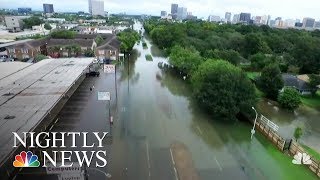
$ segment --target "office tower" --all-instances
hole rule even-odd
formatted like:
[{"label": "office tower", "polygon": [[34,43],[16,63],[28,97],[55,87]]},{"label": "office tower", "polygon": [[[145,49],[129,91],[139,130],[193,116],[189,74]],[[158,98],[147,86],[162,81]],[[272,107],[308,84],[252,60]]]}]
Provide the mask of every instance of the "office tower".
[{"label": "office tower", "polygon": [[187,18],[187,8],[182,7],[178,7],[177,15],[177,19],[179,20],[183,20]]},{"label": "office tower", "polygon": [[32,9],[30,8],[18,8],[18,13],[21,14],[26,14],[31,13]]},{"label": "office tower", "polygon": [[165,11],[161,11],[161,17],[166,17],[167,16],[167,12]]},{"label": "office tower", "polygon": [[48,13],[54,13],[54,11],[53,4],[43,4],[43,10],[45,14]]},{"label": "office tower", "polygon": [[227,22],[231,22],[231,12],[226,12],[225,15],[225,19]]},{"label": "office tower", "polygon": [[234,24],[239,23],[240,19],[240,14],[234,14],[232,22]]},{"label": "office tower", "polygon": [[221,20],[220,16],[211,15],[208,17],[208,21],[211,22],[220,22]]},{"label": "office tower", "polygon": [[251,19],[251,14],[249,13],[240,13],[240,20],[238,21],[243,22],[244,22],[249,24]]},{"label": "office tower", "polygon": [[89,9],[89,13],[92,14],[92,2],[91,1],[93,0],[88,0]]},{"label": "office tower", "polygon": [[171,4],[171,13],[172,19],[177,19],[178,8],[178,4]]},{"label": "office tower", "polygon": [[303,21],[303,28],[313,28],[315,23],[315,19],[311,18],[304,18]]},{"label": "office tower", "polygon": [[98,15],[105,16],[104,7],[104,1],[98,0],[91,0],[91,15],[96,16]]}]

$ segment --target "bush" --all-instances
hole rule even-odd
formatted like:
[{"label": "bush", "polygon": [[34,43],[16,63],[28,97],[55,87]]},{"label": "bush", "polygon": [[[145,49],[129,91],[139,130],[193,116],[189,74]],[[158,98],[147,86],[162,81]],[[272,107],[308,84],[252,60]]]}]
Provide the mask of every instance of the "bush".
[{"label": "bush", "polygon": [[45,59],[48,59],[48,57],[42,54],[37,54],[39,55],[36,55],[34,59],[36,63],[37,62],[38,62]]},{"label": "bush", "polygon": [[51,32],[50,36],[52,37],[50,38],[59,39],[73,39],[75,36],[75,32],[67,30],[57,30],[59,31],[55,31]]},{"label": "bush", "polygon": [[287,109],[292,111],[299,107],[299,106],[301,103],[300,95],[298,91],[292,88],[285,88],[283,92],[279,94],[278,101],[283,108]]},{"label": "bush", "polygon": [[294,136],[297,142],[299,139],[300,139],[303,133],[302,128],[301,127],[297,127],[294,132]]},{"label": "bush", "polygon": [[147,47],[147,43],[145,42],[143,42],[142,45],[144,49],[145,49],[149,48]]}]

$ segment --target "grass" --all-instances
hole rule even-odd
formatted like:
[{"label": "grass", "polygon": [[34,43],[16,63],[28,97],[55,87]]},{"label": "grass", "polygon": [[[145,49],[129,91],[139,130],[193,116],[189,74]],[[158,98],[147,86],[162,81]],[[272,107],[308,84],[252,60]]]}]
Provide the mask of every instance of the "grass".
[{"label": "grass", "polygon": [[[275,177],[273,179],[291,180],[295,179],[299,179],[308,180],[316,179],[316,175],[310,170],[309,170],[307,166],[301,165],[297,165],[292,163],[293,157],[287,155],[278,150],[276,147],[259,132],[254,135],[258,137],[258,138],[260,142],[264,147],[270,156],[271,155],[273,160],[275,160],[275,163],[273,163],[267,164],[272,160],[265,156],[260,156],[259,160],[261,161],[261,166],[263,167],[264,166],[266,171],[270,171],[269,172],[268,174],[274,172],[274,173]],[[272,164],[272,167],[267,166]]]},{"label": "grass", "polygon": [[303,104],[312,108],[319,109],[320,109],[320,91],[318,90],[316,94],[314,96],[310,95],[306,96],[301,96],[301,100]]},{"label": "grass", "polygon": [[153,59],[151,55],[149,54],[147,55],[145,55],[146,60],[149,61],[153,61]]},{"label": "grass", "polygon": [[307,154],[308,154],[313,157],[318,161],[320,160],[320,153],[319,153],[315,150],[305,145],[301,144],[302,148],[303,147]]}]

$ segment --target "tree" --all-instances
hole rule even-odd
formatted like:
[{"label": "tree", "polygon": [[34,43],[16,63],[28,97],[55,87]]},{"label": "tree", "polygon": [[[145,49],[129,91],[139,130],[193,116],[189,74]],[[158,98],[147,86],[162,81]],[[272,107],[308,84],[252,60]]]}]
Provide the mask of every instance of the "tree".
[{"label": "tree", "polygon": [[197,71],[195,71],[192,77],[192,85],[194,89],[194,96],[202,106],[215,116],[226,118],[224,119],[234,120],[236,115],[240,112],[248,112],[255,103],[255,90],[254,86],[241,69],[233,65],[226,61],[222,60],[217,60],[209,59],[200,65]]},{"label": "tree", "polygon": [[90,49],[84,51],[84,55],[87,57],[94,57],[95,55],[94,56],[94,51]]},{"label": "tree", "polygon": [[297,127],[296,129],[295,127],[294,136],[295,140],[296,138],[296,142],[300,139],[303,133],[303,131],[301,127]]},{"label": "tree", "polygon": [[59,30],[51,32],[50,36],[52,37],[50,38],[59,39],[74,39],[75,36],[75,32],[67,30]]},{"label": "tree", "polygon": [[45,29],[47,30],[51,30],[52,28],[50,24],[49,23],[45,23],[44,26]]},{"label": "tree", "polygon": [[265,66],[266,68],[266,65],[270,63],[268,59],[264,54],[259,52],[259,53],[252,55],[249,57],[249,61],[251,62],[251,67],[255,70],[262,70]]},{"label": "tree", "polygon": [[121,32],[118,34],[118,38],[121,42],[120,49],[124,52],[128,52],[132,50],[135,44],[140,38],[140,37],[139,33],[131,29],[125,29],[125,30]]},{"label": "tree", "polygon": [[294,109],[298,108],[301,103],[300,95],[298,91],[296,89],[290,88],[285,88],[283,92],[279,94],[278,101],[282,107],[291,111],[296,110]]},{"label": "tree", "polygon": [[222,59],[227,61],[233,64],[234,65],[239,65],[242,58],[242,57],[237,51],[231,50],[220,50],[217,49],[213,50],[209,50],[205,52],[205,57],[207,58],[218,59]]},{"label": "tree", "polygon": [[36,63],[37,62],[38,62],[45,59],[48,59],[48,57],[42,54],[37,54],[34,59]]},{"label": "tree", "polygon": [[100,46],[103,42],[104,40],[101,35],[97,35],[96,39],[95,37],[95,41],[97,44],[97,46]]},{"label": "tree", "polygon": [[38,17],[34,16],[31,17],[26,19],[23,19],[23,24],[24,22],[23,27],[26,29],[31,29],[33,25],[34,26],[39,25],[43,23],[43,20]]},{"label": "tree", "polygon": [[281,90],[283,88],[284,84],[280,70],[278,65],[276,64],[271,64],[263,68],[260,78],[258,80],[258,86],[260,90],[266,94],[266,96],[272,99],[276,100],[278,96],[279,90]]},{"label": "tree", "polygon": [[189,75],[191,75],[193,71],[195,71],[198,67],[203,61],[203,59],[200,55],[198,51],[193,48],[184,48],[180,46],[174,46],[171,51],[169,59],[170,64],[174,66],[180,71],[184,74]]},{"label": "tree", "polygon": [[313,94],[314,95],[319,87],[320,83],[320,76],[318,75],[313,74],[309,75],[310,82],[310,86],[316,90],[312,92]]}]

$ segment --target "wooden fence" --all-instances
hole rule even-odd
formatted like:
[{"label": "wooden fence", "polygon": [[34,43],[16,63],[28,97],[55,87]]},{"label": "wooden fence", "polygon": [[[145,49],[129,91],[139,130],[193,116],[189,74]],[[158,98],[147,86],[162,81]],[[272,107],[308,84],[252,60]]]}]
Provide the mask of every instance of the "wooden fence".
[{"label": "wooden fence", "polygon": [[[286,140],[279,135],[277,133],[272,126],[270,127],[267,123],[267,122],[263,120],[263,118],[259,119],[256,123],[256,129],[259,131],[269,140],[282,152],[284,151],[286,144]],[[291,140],[291,142],[288,147],[289,153],[292,157],[298,153],[304,153],[308,154],[298,143]],[[319,177],[320,177],[320,164],[319,160],[315,159],[314,157],[310,156],[310,158],[312,162],[310,165],[306,165],[304,166],[308,166],[309,169]],[[261,117],[265,117],[263,116],[261,115]]]},{"label": "wooden fence", "polygon": [[[319,160],[316,159],[310,155],[310,158],[312,162],[310,165],[306,165],[307,167],[319,177],[320,177],[320,164]],[[304,153],[309,154],[296,142],[292,141],[292,142],[289,149],[289,154],[292,156],[296,155],[298,153]]]},{"label": "wooden fence", "polygon": [[285,143],[285,139],[280,136],[271,128],[264,123],[260,121],[257,121],[256,124],[256,128],[265,136],[281,151],[283,151]]}]

